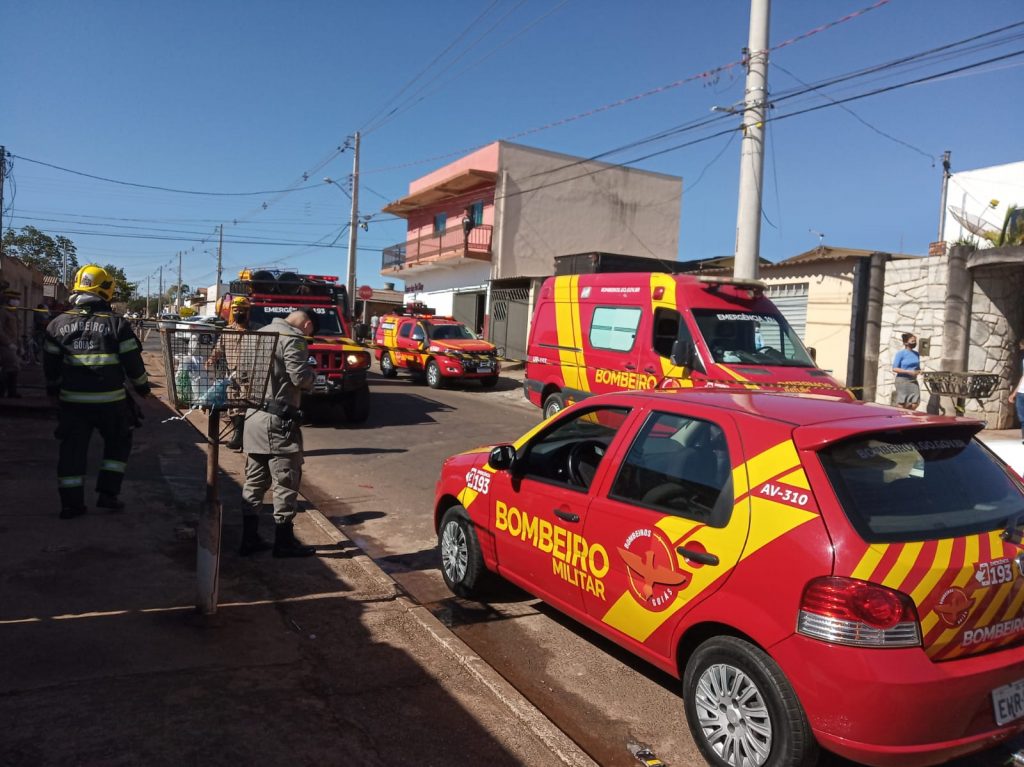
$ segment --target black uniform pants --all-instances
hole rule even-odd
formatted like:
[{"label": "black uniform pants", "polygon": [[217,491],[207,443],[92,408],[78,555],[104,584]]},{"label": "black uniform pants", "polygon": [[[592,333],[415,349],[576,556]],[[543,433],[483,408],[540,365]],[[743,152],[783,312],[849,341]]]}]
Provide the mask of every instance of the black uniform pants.
[{"label": "black uniform pants", "polygon": [[62,507],[84,506],[84,485],[89,444],[93,430],[98,430],[104,442],[103,458],[96,487],[98,493],[118,496],[132,445],[131,415],[126,401],[112,403],[90,404],[60,403],[59,420],[55,435],[60,441],[58,465],[58,484]]}]

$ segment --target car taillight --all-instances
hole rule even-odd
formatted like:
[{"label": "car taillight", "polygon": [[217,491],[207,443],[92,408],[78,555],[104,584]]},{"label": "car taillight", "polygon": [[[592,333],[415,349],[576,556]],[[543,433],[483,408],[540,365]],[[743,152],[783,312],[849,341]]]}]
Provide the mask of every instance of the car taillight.
[{"label": "car taillight", "polygon": [[916,610],[910,598],[903,593],[864,581],[841,577],[823,577],[811,581],[805,589],[801,602],[797,631],[806,636],[840,644],[868,647],[911,647],[921,645],[920,627]]}]

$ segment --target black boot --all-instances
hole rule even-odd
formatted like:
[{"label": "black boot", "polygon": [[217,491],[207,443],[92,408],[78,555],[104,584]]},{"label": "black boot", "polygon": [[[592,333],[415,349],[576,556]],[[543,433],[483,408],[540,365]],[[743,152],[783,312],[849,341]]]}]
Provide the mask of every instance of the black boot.
[{"label": "black boot", "polygon": [[256,515],[247,515],[243,517],[243,530],[242,539],[239,551],[240,556],[248,556],[255,553],[271,549],[271,544],[263,539],[258,533],[259,517]]},{"label": "black boot", "polygon": [[99,508],[107,509],[112,512],[120,512],[124,510],[125,506],[124,502],[120,500],[117,496],[105,493],[99,493],[96,505]]},{"label": "black boot", "polygon": [[278,558],[306,557],[315,554],[315,547],[302,545],[294,536],[292,521],[282,522],[275,525],[275,538],[273,548],[273,556]]},{"label": "black boot", "polygon": [[6,386],[7,392],[6,396],[10,398],[20,398],[20,395],[17,390],[17,386],[18,372],[11,372],[6,374]]},{"label": "black boot", "polygon": [[231,450],[238,451],[242,449],[245,418],[245,415],[236,415],[229,417],[234,430],[231,439],[224,445]]},{"label": "black boot", "polygon": [[87,513],[87,508],[84,506],[63,506],[59,514],[59,519],[72,519],[83,515]]}]

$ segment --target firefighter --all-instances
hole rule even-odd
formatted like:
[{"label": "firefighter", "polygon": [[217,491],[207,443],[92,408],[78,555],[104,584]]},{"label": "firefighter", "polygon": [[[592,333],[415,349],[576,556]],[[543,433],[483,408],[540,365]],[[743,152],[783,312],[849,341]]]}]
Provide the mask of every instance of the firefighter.
[{"label": "firefighter", "polygon": [[[235,297],[231,302],[229,312],[230,322],[227,326],[228,330],[243,332],[249,330],[249,319],[251,303],[246,297]],[[227,413],[234,430],[232,437],[226,444],[227,448],[237,451],[242,450],[246,409],[242,408],[231,408]],[[226,362],[228,369],[233,372],[238,370],[242,350],[240,337],[227,337],[224,343]]]},{"label": "firefighter", "polygon": [[313,333],[313,322],[304,311],[294,311],[285,318],[277,317],[262,330],[279,334],[266,387],[263,408],[247,410],[247,423],[244,433],[244,451],[246,455],[245,482],[242,493],[243,533],[240,554],[244,556],[269,548],[258,534],[259,513],[266,490],[273,485],[275,529],[273,557],[299,557],[312,555],[315,548],[301,545],[294,537],[293,526],[303,465],[300,403],[302,391],[312,389],[316,370],[309,364],[306,338]]},{"label": "firefighter", "polygon": [[20,366],[18,345],[19,329],[17,314],[17,308],[20,303],[20,293],[13,289],[4,289],[0,297],[0,396],[4,396],[5,392],[7,397],[18,398],[17,383]]},{"label": "firefighter", "polygon": [[61,504],[60,519],[70,519],[86,513],[84,486],[88,448],[92,431],[98,430],[104,441],[103,458],[97,481],[97,507],[117,511],[123,510],[125,504],[118,498],[132,444],[132,430],[138,423],[126,386],[128,382],[141,397],[149,396],[150,388],[139,342],[126,319],[114,313],[109,303],[114,291],[114,279],[100,266],[88,265],[79,269],[75,276],[70,308],[48,323],[44,345],[44,370],[47,394],[59,399],[59,420],[55,436],[59,439],[58,482]]}]

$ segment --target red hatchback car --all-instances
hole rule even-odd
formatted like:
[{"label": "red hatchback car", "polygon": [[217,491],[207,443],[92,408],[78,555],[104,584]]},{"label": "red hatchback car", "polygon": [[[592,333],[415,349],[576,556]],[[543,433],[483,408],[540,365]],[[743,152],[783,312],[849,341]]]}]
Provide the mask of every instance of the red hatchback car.
[{"label": "red hatchback car", "polygon": [[697,745],[711,765],[813,765],[820,747],[870,765],[930,765],[987,748],[1024,730],[1024,485],[973,436],[984,426],[977,421],[930,416],[824,396],[692,390],[665,392],[626,392],[593,397],[543,422],[513,444],[469,451],[446,460],[437,487],[435,514],[445,581],[456,595],[483,599],[489,578],[499,574],[680,679],[686,718]]}]

